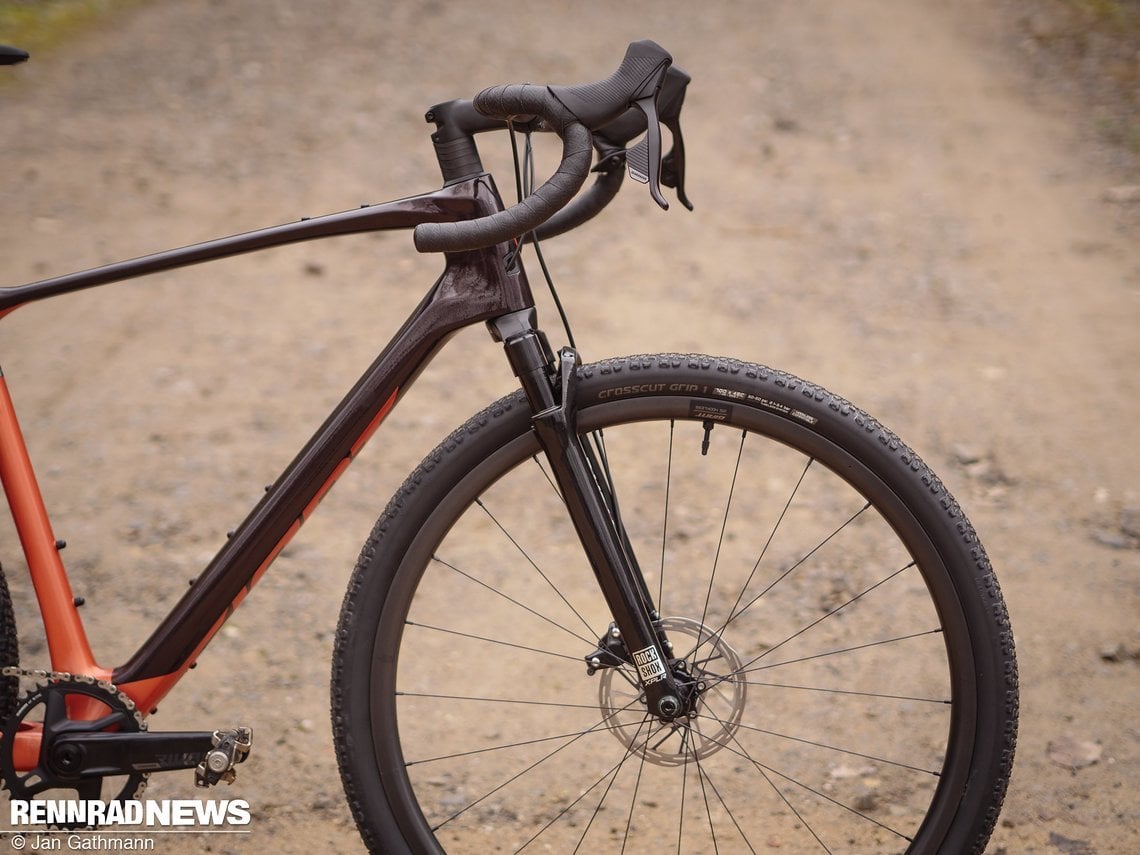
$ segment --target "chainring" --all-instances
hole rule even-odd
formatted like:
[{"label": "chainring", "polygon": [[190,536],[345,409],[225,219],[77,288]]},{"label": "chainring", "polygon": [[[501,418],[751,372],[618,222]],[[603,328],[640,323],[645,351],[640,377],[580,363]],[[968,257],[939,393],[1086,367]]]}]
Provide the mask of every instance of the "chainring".
[{"label": "chainring", "polygon": [[[147,773],[101,777],[70,778],[51,766],[49,760],[53,738],[62,733],[139,732],[146,730],[146,723],[130,698],[116,689],[111,683],[88,677],[63,674],[40,675],[41,681],[20,699],[15,711],[4,723],[0,741],[0,786],[9,793],[12,800],[27,800],[47,798],[93,800],[108,802],[139,798],[146,786]],[[14,757],[15,736],[20,730],[40,726],[43,734],[39,758],[34,768],[26,771],[16,770]],[[84,717],[72,719],[69,715],[81,709]]]}]

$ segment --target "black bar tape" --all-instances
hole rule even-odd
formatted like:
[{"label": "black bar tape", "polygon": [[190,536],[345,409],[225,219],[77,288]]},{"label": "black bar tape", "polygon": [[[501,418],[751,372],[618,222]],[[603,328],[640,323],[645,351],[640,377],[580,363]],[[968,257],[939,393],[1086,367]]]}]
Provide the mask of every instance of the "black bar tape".
[{"label": "black bar tape", "polygon": [[620,164],[607,172],[601,173],[593,185],[569,204],[535,229],[534,234],[537,239],[544,240],[560,235],[575,228],[591,219],[609,204],[619,191],[625,176],[624,166]]},{"label": "black bar tape", "polygon": [[551,87],[551,91],[588,129],[597,130],[621,116],[633,101],[654,95],[666,68],[672,63],[672,57],[664,48],[649,39],[630,43],[619,69],[605,80],[580,85]]},{"label": "black bar tape", "polygon": [[[516,117],[539,118],[563,139],[563,158],[557,170],[538,190],[514,207],[474,220],[418,224],[414,231],[415,247],[422,252],[456,252],[480,249],[523,236],[541,226],[574,198],[587,177],[592,159],[592,132],[622,117],[633,104],[656,96],[672,59],[669,53],[652,41],[631,42],[617,71],[605,80],[583,85],[550,87],[525,84],[497,86],[483,91],[472,101],[476,110],[486,116],[508,121]],[[600,181],[572,211],[557,219],[548,233],[558,233],[588,219],[612,199],[620,183],[620,176],[612,180]]]},{"label": "black bar tape", "polygon": [[562,160],[556,172],[537,190],[518,205],[485,218],[469,221],[418,224],[414,231],[415,247],[422,252],[455,252],[479,249],[519,237],[537,227],[570,201],[582,186],[589,171],[592,158],[591,135],[560,102],[551,95],[546,87],[523,84],[493,87],[479,94],[474,101],[476,108],[486,115],[507,120],[517,116],[539,116],[563,139]]}]

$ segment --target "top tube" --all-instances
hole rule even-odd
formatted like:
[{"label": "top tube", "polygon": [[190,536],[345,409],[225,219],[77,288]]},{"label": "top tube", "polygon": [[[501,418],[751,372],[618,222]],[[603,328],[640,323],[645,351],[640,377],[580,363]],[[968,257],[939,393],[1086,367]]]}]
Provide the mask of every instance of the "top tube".
[{"label": "top tube", "polygon": [[342,212],[320,216],[182,247],[18,286],[0,288],[0,316],[23,304],[66,293],[245,253],[315,239],[388,230],[410,229],[421,223],[454,221],[473,218],[486,212],[479,205],[479,182],[467,182],[427,193]]}]

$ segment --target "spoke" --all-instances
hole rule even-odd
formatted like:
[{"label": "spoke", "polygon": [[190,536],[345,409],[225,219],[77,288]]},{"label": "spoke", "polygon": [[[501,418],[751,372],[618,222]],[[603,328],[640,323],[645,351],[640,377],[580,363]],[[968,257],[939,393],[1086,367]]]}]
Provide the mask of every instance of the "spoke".
[{"label": "spoke", "polygon": [[542,473],[545,479],[561,502],[564,504],[564,499],[553,478],[543,464],[539,456],[535,455],[531,457]]},{"label": "spoke", "polygon": [[730,614],[722,629],[741,616],[779,584],[798,569],[870,508],[872,504],[868,502],[792,565],[738,611]]},{"label": "spoke", "polygon": [[546,701],[502,698],[452,695],[414,692],[396,691],[394,696],[401,697],[411,697],[424,699],[449,700],[494,703],[533,706],[541,706],[568,709],[585,709],[598,710],[597,704],[576,704]]},{"label": "spoke", "polygon": [[690,661],[692,668],[697,669],[707,673],[711,670],[710,664],[717,661],[725,659],[725,655],[716,648],[706,657],[699,659],[695,658],[696,648],[694,648],[690,655],[695,656]]},{"label": "spoke", "polygon": [[627,682],[632,689],[639,695],[641,691],[641,683],[632,670],[625,663],[612,669]]},{"label": "spoke", "polygon": [[[730,742],[717,742],[725,749],[747,760],[757,769],[785,804],[826,851],[831,852],[811,826],[771,779],[768,773],[775,775],[799,788],[905,840],[910,841],[910,837],[894,828],[885,824],[866,814],[829,796],[825,793],[795,778],[762,763],[751,756],[735,734],[729,734]],[[741,725],[751,730],[756,729]]]},{"label": "spoke", "polygon": [[665,481],[665,489],[663,513],[661,543],[661,553],[658,586],[657,606],[660,613],[665,615],[666,611],[663,600],[663,585],[665,573],[666,549],[666,544],[668,536],[668,529],[673,453],[673,447],[675,428],[675,421],[671,419],[669,426],[669,435]]},{"label": "spoke", "polygon": [[739,747],[739,751],[731,745],[724,745],[727,749],[748,760],[758,771],[775,793],[826,852],[831,855],[831,851],[819,836],[811,825],[796,808],[770,777],[769,771],[794,784],[798,784],[798,782],[760,763],[750,756],[745,748],[733,734],[730,739]]},{"label": "spoke", "polygon": [[[818,653],[772,663],[755,664],[774,651],[812,628],[881,585],[913,566],[915,562],[911,562],[818,619],[752,659],[731,673],[718,676],[709,683],[710,690],[722,683],[736,679],[742,675],[847,653],[943,633],[942,628],[938,628]],[[949,704],[949,700],[914,698],[899,698],[909,700],[917,700]],[[695,648],[689,655],[690,657],[695,653]],[[861,694],[855,691],[850,694]]]},{"label": "spoke", "polygon": [[800,629],[752,659],[741,668],[741,672],[746,671],[754,664],[815,627],[824,621],[829,619],[907,570],[916,565],[913,560],[907,564],[850,598],[846,601]]},{"label": "spoke", "polygon": [[706,782],[713,792],[729,817],[744,843],[754,855],[756,855],[756,850],[752,846],[746,834],[740,825],[733,812],[722,795],[709,774],[705,771],[698,757],[697,761],[699,774],[702,782]]},{"label": "spoke", "polygon": [[[770,772],[784,780],[896,836],[909,842],[912,838],[892,827],[887,825],[864,813],[829,796],[825,793],[775,769],[767,766],[752,758],[735,737],[731,738],[740,748],[739,752],[730,745],[724,747],[745,758],[759,770],[770,783],[772,783],[766,772]],[[802,816],[780,791],[776,788],[777,793],[826,851],[831,852]]]},{"label": "spoke", "polygon": [[[645,766],[645,753],[641,752],[636,779],[631,797],[625,832],[623,838],[621,852],[624,855],[625,849],[628,842],[641,783],[642,774]],[[647,715],[646,721],[650,721]]]},{"label": "spoke", "polygon": [[505,528],[498,519],[484,503],[481,498],[476,498],[475,503],[491,520],[495,525],[554,592],[558,597],[586,628],[586,632],[596,637],[600,635],[592,628],[579,611],[567,598],[516,539]]},{"label": "spoke", "polygon": [[[739,669],[735,674],[745,674],[772,669],[798,663],[847,653],[855,652],[869,648],[905,641],[926,636],[940,634],[944,631],[940,628],[869,642],[863,644],[846,647],[773,663],[764,664],[754,668],[750,666],[756,662],[760,657],[756,659]],[[728,675],[729,679],[734,675]]]},{"label": "spoke", "polygon": [[[603,800],[619,770],[629,755],[628,751],[622,759],[599,777],[545,824],[530,838],[521,845],[515,852],[521,852],[533,843],[588,795],[592,791],[608,777],[613,776],[602,797]],[[595,809],[574,851],[577,852],[597,813],[597,809]]]},{"label": "spoke", "polygon": [[[686,657],[686,659],[695,654],[702,645],[722,635],[725,629],[746,612],[757,602],[767,595],[776,586],[809,560],[820,550],[849,526],[860,516],[872,506],[868,502],[792,565],[788,569],[748,602],[744,607],[730,612],[729,616],[719,628],[703,640],[699,640]],[[764,653],[756,659],[762,658],[816,624],[837,612],[851,602],[850,601],[824,615],[821,619],[811,624]],[[881,584],[914,564],[913,560],[909,565],[890,575],[877,584]],[[744,590],[742,590],[738,603],[743,596]],[[871,590],[876,586],[872,586]]]},{"label": "spoke", "polygon": [[[744,685],[842,695],[849,695],[879,699],[926,703],[940,705],[948,705],[952,702],[948,699],[851,690],[778,683],[754,680],[743,680]],[[779,663],[771,665],[766,665],[752,671],[776,667],[781,664],[789,663]]]},{"label": "spoke", "polygon": [[[572,745],[576,743],[585,736],[596,731],[601,727],[605,726],[605,722],[619,711],[615,711],[611,715],[604,718],[590,727],[571,738],[566,742],[540,758],[505,780],[432,827],[433,833],[484,801]],[[570,705],[546,704],[554,706],[573,706]]]},{"label": "spoke", "polygon": [[[610,792],[622,767],[629,758],[634,754],[633,746],[627,746],[626,750],[618,764],[614,767],[612,776],[594,810],[575,848],[575,854],[579,851],[591,827],[603,808],[604,803]],[[643,728],[647,726],[652,729],[652,722],[650,716],[646,715],[639,724],[632,742],[635,743]]]},{"label": "spoke", "polygon": [[[707,820],[713,847],[714,853],[719,853],[719,847],[714,823],[709,802],[708,794],[705,782],[705,778],[699,755],[694,752],[693,757],[697,772],[697,776],[705,809],[705,813]],[[678,841],[678,855],[681,855],[680,838]],[[688,764],[686,759],[686,772]]]},{"label": "spoke", "polygon": [[[749,731],[762,734],[776,738],[848,755],[936,777],[940,777],[940,772],[911,764],[836,746],[821,742],[778,732],[739,722],[739,727]],[[713,713],[709,718],[724,724],[719,717]]]},{"label": "spoke", "polygon": [[577,663],[583,661],[581,657],[574,656],[538,648],[531,647],[488,637],[467,633],[452,629],[406,620],[405,625],[419,628],[493,644],[540,654],[557,658],[566,659]]},{"label": "spoke", "polygon": [[593,726],[584,730],[578,730],[555,735],[501,744],[415,760],[405,761],[405,767],[409,767],[481,754],[508,750],[558,740],[581,736],[591,733],[606,733],[595,729]]},{"label": "spoke", "polygon": [[742,431],[731,480],[725,505],[719,536],[714,555],[712,567],[708,582],[705,601],[702,610],[700,625],[701,629],[698,631],[697,648],[701,646],[701,635],[707,619],[709,605],[725,537],[730,513],[735,493],[735,488],[740,468],[747,431]]},{"label": "spoke", "polygon": [[[680,807],[678,814],[677,855],[682,855],[682,846],[686,789],[688,768],[690,758],[690,754],[687,748],[688,738],[692,733],[687,727],[681,739],[681,749],[685,755],[685,760],[682,768],[681,779]],[[715,850],[715,833],[714,836],[714,852]]]},{"label": "spoke", "polygon": [[[583,730],[572,731],[568,733],[476,749],[405,762],[406,767],[477,754],[503,750],[560,739],[584,736],[594,732],[605,733],[597,729],[601,725],[608,725],[608,721],[631,708],[639,700],[635,699],[622,707],[613,709],[598,722]],[[448,696],[438,695],[404,693],[396,692],[397,696],[410,696],[430,698],[485,701],[495,702],[499,699]],[[597,706],[591,705],[544,704],[551,706],[560,706],[596,710]],[[542,703],[529,701],[509,701],[498,702],[524,704],[528,705]]]},{"label": "spoke", "polygon": [[737,609],[762,562],[809,471],[814,462],[814,458],[809,458],[791,492],[754,564],[749,576],[742,587],[735,602],[729,612],[729,618],[726,624],[731,621],[736,613]]},{"label": "spoke", "polygon": [[449,569],[547,623],[583,642],[591,649],[597,645],[597,639],[592,640],[583,636],[504,593],[436,555],[431,559]]}]

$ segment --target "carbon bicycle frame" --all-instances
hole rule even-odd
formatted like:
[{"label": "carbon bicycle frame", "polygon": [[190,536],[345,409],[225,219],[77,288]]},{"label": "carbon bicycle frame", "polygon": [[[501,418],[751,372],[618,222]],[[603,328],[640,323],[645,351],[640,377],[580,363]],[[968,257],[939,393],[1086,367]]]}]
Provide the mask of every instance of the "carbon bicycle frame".
[{"label": "carbon bicycle frame", "polygon": [[[106,678],[133,699],[140,711],[150,711],[173,687],[303,523],[406,390],[451,334],[468,325],[534,309],[533,298],[521,265],[503,261],[516,248],[503,244],[483,250],[447,255],[443,273],[401,328],[149,637],[126,663],[110,671],[96,664],[73,595],[2,372],[0,376],[0,475],[27,561],[43,619],[53,670]],[[215,240],[25,285],[0,289],[0,318],[25,303],[143,275],[296,242],[347,234],[413,228],[417,223],[475,219],[503,209],[491,176],[484,173],[434,192]],[[34,762],[38,755],[39,733],[18,735],[16,761]]]}]

